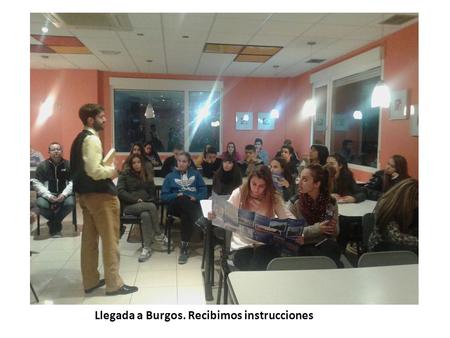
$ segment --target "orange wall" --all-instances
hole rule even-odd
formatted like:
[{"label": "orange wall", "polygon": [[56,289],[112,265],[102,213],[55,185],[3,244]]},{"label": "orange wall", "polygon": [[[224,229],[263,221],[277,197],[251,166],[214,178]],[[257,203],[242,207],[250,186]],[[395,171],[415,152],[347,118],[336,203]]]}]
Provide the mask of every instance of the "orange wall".
[{"label": "orange wall", "polygon": [[[255,137],[263,137],[264,147],[272,155],[278,150],[283,140],[287,138],[291,139],[295,148],[299,154],[307,154],[310,146],[310,120],[303,117],[300,112],[306,99],[311,98],[312,88],[309,82],[310,74],[373,48],[381,44],[385,45],[385,81],[394,89],[408,89],[410,105],[418,103],[418,25],[414,24],[382,40],[372,43],[295,78],[250,78],[224,77],[224,95],[222,103],[223,113],[223,145],[232,140],[236,143],[241,154],[245,145],[253,142]],[[104,105],[110,119],[111,101],[109,86],[109,77],[160,78],[168,79],[215,80],[216,77],[104,72],[96,71],[62,70],[31,70],[31,145],[46,155],[48,142],[59,140],[67,150],[74,137],[81,127],[77,114],[78,108],[86,102],[98,102]],[[418,177],[418,138],[409,135],[409,119],[391,121],[388,117],[388,111],[383,111],[381,122],[380,160],[382,168],[391,155],[397,153],[404,155],[408,161],[410,174],[414,177]],[[57,93],[55,114],[47,120],[44,127],[36,127],[36,121],[40,105],[51,92]],[[257,131],[257,112],[268,111],[277,106],[280,111],[280,118],[276,123],[274,131]],[[236,131],[235,126],[235,115],[237,111],[253,111],[253,131]],[[102,135],[105,149],[112,145],[112,125],[110,124]],[[371,174],[355,170],[355,176],[362,181],[369,178]]]},{"label": "orange wall", "polygon": [[[392,90],[407,89],[409,97],[408,104],[418,104],[418,24],[414,24],[383,39],[370,44],[303,74],[293,80],[293,87],[297,89],[300,96],[294,99],[293,110],[301,108],[306,100],[311,96],[311,87],[309,83],[309,75],[371,49],[383,44],[385,49],[384,60],[384,80]],[[389,120],[389,110],[383,109],[381,117],[380,164],[382,169],[393,154],[400,154],[407,158],[409,173],[412,177],[418,178],[418,137],[411,137],[409,130],[409,119],[401,120]],[[310,121],[302,123],[299,127],[297,138],[293,144],[303,152],[308,152],[304,145],[309,143]],[[360,180],[366,180],[372,177],[370,173],[354,170],[355,177]],[[296,125],[292,123],[291,127],[295,129]],[[300,136],[301,141],[297,140]]]},{"label": "orange wall", "polygon": [[[32,147],[41,152],[47,159],[48,155],[48,146],[50,142],[56,141],[62,144],[65,158],[69,157],[71,143],[76,135],[82,129],[82,124],[78,116],[78,110],[81,105],[88,102],[95,102],[98,100],[97,91],[98,86],[97,79],[97,71],[85,70],[31,70],[30,79],[30,142]],[[37,123],[41,104],[51,95],[55,97],[54,112],[40,127]]]}]

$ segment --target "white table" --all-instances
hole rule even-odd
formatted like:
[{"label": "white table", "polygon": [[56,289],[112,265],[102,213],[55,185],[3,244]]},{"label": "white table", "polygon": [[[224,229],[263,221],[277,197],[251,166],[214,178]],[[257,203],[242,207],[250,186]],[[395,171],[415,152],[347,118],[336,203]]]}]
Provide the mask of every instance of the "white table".
[{"label": "white table", "polygon": [[358,203],[338,203],[338,209],[339,215],[343,216],[352,217],[361,217],[368,213],[374,212],[373,211],[377,202],[369,200],[365,200],[365,201]]},{"label": "white table", "polygon": [[399,265],[397,266],[316,270],[276,271],[241,271],[231,272],[228,277],[228,285],[233,302],[237,304],[418,304],[418,265]]}]

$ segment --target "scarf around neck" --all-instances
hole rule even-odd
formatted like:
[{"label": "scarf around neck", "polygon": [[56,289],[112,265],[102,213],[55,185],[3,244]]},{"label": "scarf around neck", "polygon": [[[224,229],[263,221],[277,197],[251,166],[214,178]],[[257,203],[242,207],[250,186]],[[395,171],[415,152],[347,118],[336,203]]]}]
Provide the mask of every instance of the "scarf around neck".
[{"label": "scarf around neck", "polygon": [[314,201],[307,193],[301,193],[299,197],[299,208],[301,213],[305,219],[307,224],[311,225],[325,220],[326,216],[327,207],[330,202],[330,197],[323,194],[319,194],[318,198]]}]

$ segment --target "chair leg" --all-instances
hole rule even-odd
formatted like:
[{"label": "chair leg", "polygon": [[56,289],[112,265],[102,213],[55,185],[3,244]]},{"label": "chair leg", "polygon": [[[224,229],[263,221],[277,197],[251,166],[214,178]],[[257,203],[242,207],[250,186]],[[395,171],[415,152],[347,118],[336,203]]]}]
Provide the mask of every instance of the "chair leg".
[{"label": "chair leg", "polygon": [[30,281],[30,287],[33,294],[35,298],[37,303],[39,303],[39,298],[38,298],[36,293]]},{"label": "chair leg", "polygon": [[215,304],[219,305],[220,304],[222,288],[223,280],[223,272],[222,268],[220,269],[219,282],[217,294],[217,303]]},{"label": "chair leg", "polygon": [[75,232],[77,232],[78,231],[77,226],[77,215],[76,202],[76,198],[74,201],[74,208],[72,214],[72,222],[74,226]]},{"label": "chair leg", "polygon": [[171,230],[174,220],[172,216],[170,215],[168,215],[166,220],[165,229],[165,234],[167,237],[168,242],[168,246],[167,251],[169,255],[171,251]]},{"label": "chair leg", "polygon": [[37,236],[40,236],[40,216],[38,213],[37,218]]},{"label": "chair leg", "polygon": [[140,223],[139,226],[140,231],[141,241],[142,248],[144,248],[144,241],[143,234],[142,223]]},{"label": "chair leg", "polygon": [[127,243],[129,240],[130,236],[132,232],[132,230],[134,226],[134,224],[131,224],[131,225],[127,238]]}]

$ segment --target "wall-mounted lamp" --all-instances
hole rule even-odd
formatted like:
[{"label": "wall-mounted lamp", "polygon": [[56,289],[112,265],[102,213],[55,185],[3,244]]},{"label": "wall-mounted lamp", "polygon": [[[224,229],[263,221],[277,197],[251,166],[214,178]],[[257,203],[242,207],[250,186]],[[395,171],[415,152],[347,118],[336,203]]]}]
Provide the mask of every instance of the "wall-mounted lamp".
[{"label": "wall-mounted lamp", "polygon": [[357,120],[361,120],[363,116],[362,112],[360,111],[354,111],[353,116],[354,119]]},{"label": "wall-mounted lamp", "polygon": [[306,117],[314,117],[316,114],[316,102],[314,98],[312,98],[305,101],[302,111],[302,115],[303,115]]}]

